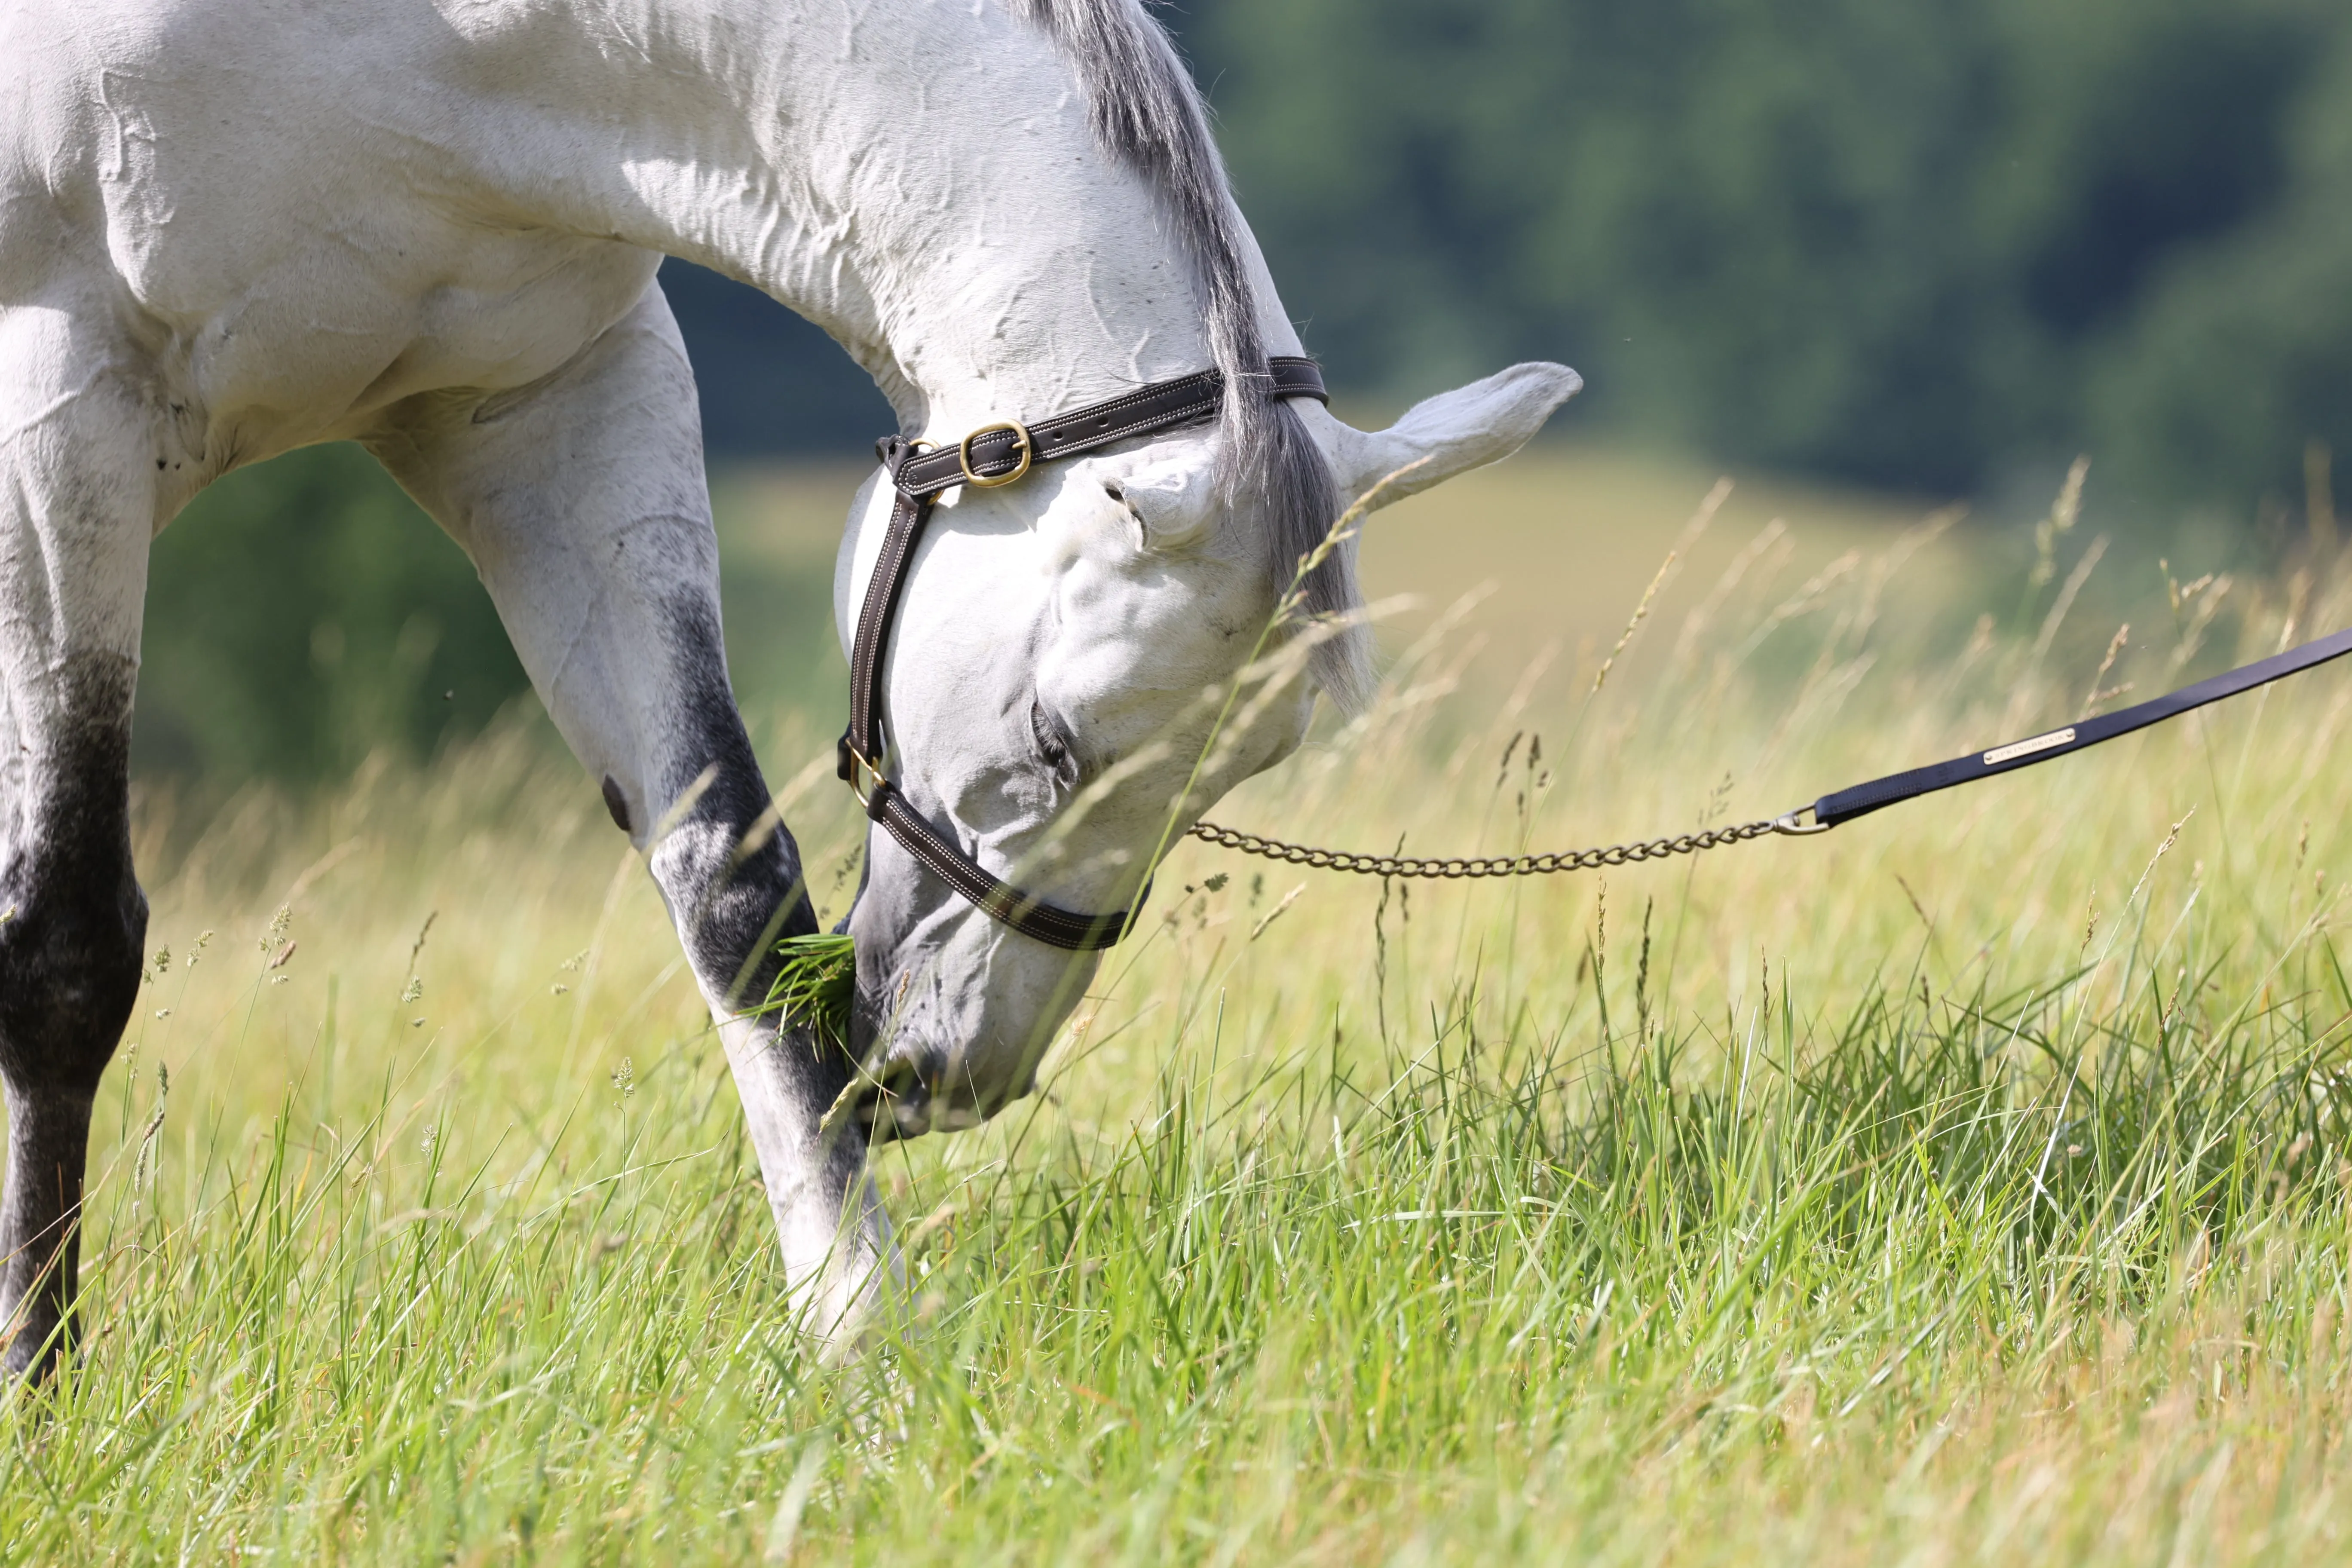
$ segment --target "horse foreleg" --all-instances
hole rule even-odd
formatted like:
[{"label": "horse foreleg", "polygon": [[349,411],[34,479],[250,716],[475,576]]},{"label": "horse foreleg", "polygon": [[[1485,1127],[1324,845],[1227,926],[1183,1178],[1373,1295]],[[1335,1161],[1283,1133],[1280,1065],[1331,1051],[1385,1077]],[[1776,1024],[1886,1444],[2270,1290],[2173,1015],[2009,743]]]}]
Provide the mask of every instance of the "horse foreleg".
[{"label": "horse foreleg", "polygon": [[0,1340],[9,1373],[39,1376],[67,1348],[78,1281],[78,1232],[93,1096],[136,999],[147,907],[133,876],[128,823],[128,747],[148,548],[156,512],[154,428],[108,336],[61,311],[0,310],[0,1079],[6,1089],[9,1139],[5,1201],[0,1199]]},{"label": "horse foreleg", "polygon": [[897,1265],[887,1228],[865,1173],[866,1136],[850,1117],[826,1127],[824,1115],[849,1079],[849,1063],[801,1031],[746,1014],[768,991],[775,938],[814,930],[795,843],[778,822],[733,700],[721,647],[717,563],[692,375],[664,298],[651,287],[633,313],[546,382],[487,402],[436,400],[404,409],[371,444],[386,465],[472,555],[538,692],[620,826],[645,853],[724,1041],[776,1222],[797,1308],[817,1333],[837,1337],[869,1307]]}]

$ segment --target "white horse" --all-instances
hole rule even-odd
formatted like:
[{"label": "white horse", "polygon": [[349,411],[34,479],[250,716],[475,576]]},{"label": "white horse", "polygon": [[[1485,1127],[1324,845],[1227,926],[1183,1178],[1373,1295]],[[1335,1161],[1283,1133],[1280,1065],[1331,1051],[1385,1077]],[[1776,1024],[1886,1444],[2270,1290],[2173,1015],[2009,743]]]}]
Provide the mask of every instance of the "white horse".
[{"label": "white horse", "polygon": [[[752,283],[827,330],[877,378],[908,434],[944,443],[1002,418],[1034,419],[1212,365],[1225,373],[1222,417],[946,497],[910,575],[885,679],[898,782],[927,821],[980,861],[1009,872],[1064,817],[1061,854],[1026,873],[1036,895],[1076,910],[1121,908],[1164,831],[1297,745],[1313,697],[1302,684],[1188,794],[1185,768],[1209,729],[1197,695],[1237,673],[1303,549],[1377,476],[1422,461],[1389,499],[1516,449],[1578,384],[1562,367],[1528,364],[1423,405],[1373,436],[1266,394],[1266,357],[1300,350],[1225,183],[1189,77],[1137,0],[10,0],[0,5],[0,1067],[10,1114],[0,1321],[10,1369],[39,1373],[70,1339],[78,1217],[93,1095],[135,998],[146,914],[128,845],[126,752],[150,540],[199,489],[231,468],[324,439],[362,441],[471,556],[550,714],[651,867],[726,1044],[804,1321],[838,1332],[896,1258],[865,1172],[866,1126],[818,1136],[855,1068],[740,1005],[765,989],[772,937],[813,929],[795,847],[779,824],[734,707],[721,650],[714,548],[691,374],[654,270],[671,253]],[[880,833],[856,907],[861,1049],[899,1074],[886,1132],[968,1124],[1028,1090],[1039,1050],[1091,970],[972,910]],[[891,505],[879,477],[853,503],[835,590],[845,629]],[[1360,652],[1342,637],[1317,651],[1316,679],[1344,701],[1360,690]],[[1354,591],[1345,553],[1317,574],[1310,608],[1345,612]],[[1082,821],[1063,808],[1093,781]]]}]

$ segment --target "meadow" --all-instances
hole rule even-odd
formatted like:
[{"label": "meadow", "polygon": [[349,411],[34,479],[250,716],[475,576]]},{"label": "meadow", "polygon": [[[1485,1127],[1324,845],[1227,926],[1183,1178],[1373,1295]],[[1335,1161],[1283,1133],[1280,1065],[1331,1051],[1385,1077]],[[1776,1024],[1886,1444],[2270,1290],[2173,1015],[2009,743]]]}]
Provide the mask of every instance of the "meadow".
[{"label": "meadow", "polygon": [[[2337,788],[2352,679],[2335,668],[2090,753],[1839,828],[1586,878],[1412,885],[1288,870],[1186,842],[1162,871],[1148,930],[1108,959],[1027,1101],[980,1131],[890,1147],[875,1163],[909,1269],[908,1322],[859,1358],[821,1360],[782,1321],[772,1229],[723,1062],[648,879],[528,703],[423,768],[380,760],[315,797],[250,787],[200,813],[161,787],[138,801],[153,952],[136,1016],[103,1091],[85,1250],[89,1339],[71,1373],[0,1406],[0,1555],[9,1562],[2280,1563],[2340,1559],[2352,1529],[2347,1264],[2352,1254],[2352,989],[2335,942],[2352,853]],[[2036,529],[1793,491],[1709,493],[1711,476],[1551,450],[1375,519],[1365,562],[1389,648],[1379,700],[1212,814],[1234,826],[1352,847],[1453,854],[1594,844],[1771,815],[1863,777],[2023,735],[2347,624],[2352,571],[2320,556],[2234,579],[2110,550],[2062,505]],[[762,698],[758,596],[731,589],[728,614],[761,748],[830,919],[846,905],[860,821],[831,775],[828,654]],[[843,486],[823,474],[740,480],[725,490],[730,554],[820,602]]]}]

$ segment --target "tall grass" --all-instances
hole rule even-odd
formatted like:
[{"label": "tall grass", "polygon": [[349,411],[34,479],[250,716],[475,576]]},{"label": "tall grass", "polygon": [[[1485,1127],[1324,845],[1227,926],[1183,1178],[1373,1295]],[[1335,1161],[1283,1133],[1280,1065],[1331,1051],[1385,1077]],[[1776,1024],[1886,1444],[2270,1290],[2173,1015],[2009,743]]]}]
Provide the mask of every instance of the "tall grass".
[{"label": "tall grass", "polygon": [[[2352,1505],[2342,1486],[2351,993],[2334,940],[2348,843],[2332,784],[2351,689],[2333,671],[2110,748],[1839,829],[1580,880],[1463,887],[1318,880],[1186,845],[1162,874],[1151,926],[1112,958],[1049,1060],[1041,1094],[979,1132],[891,1148],[877,1163],[908,1254],[914,1325],[849,1365],[822,1365],[784,1328],[766,1208],[718,1050],[650,888],[588,787],[523,717],[421,773],[379,768],[321,803],[250,795],[203,826],[142,808],[159,954],[106,1093],[92,1173],[87,1347],[76,1370],[0,1414],[0,1539],[10,1560],[573,1561],[2290,1561],[2340,1557]],[[1864,775],[2031,731],[2127,678],[2156,687],[2345,621],[2352,597],[2302,586],[2174,589],[2096,681],[2106,631],[2050,617],[2082,552],[2058,530],[2039,582],[1903,584],[1864,562],[1822,584],[1743,577],[1641,632],[1649,658],[1599,682],[1595,658],[1475,696],[1456,631],[1402,650],[1376,708],[1218,808],[1224,821],[1352,847],[1450,852],[1591,842],[1776,811]],[[856,823],[816,767],[785,790],[824,902],[839,910]],[[778,778],[822,751],[817,725],[784,721]],[[1997,611],[1972,634],[1920,607],[1958,595]]]}]

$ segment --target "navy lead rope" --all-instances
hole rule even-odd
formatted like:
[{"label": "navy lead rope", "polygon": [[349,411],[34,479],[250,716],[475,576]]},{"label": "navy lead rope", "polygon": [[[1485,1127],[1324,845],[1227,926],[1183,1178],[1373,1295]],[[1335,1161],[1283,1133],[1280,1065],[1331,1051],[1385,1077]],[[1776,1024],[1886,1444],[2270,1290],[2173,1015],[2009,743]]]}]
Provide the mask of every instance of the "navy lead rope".
[{"label": "navy lead rope", "polygon": [[1944,789],[2028,767],[2095,746],[2336,659],[2352,651],[2352,629],[2347,629],[2131,707],[1966,756],[1888,775],[1822,796],[1809,809],[1815,827],[1825,829],[1880,809]]}]

